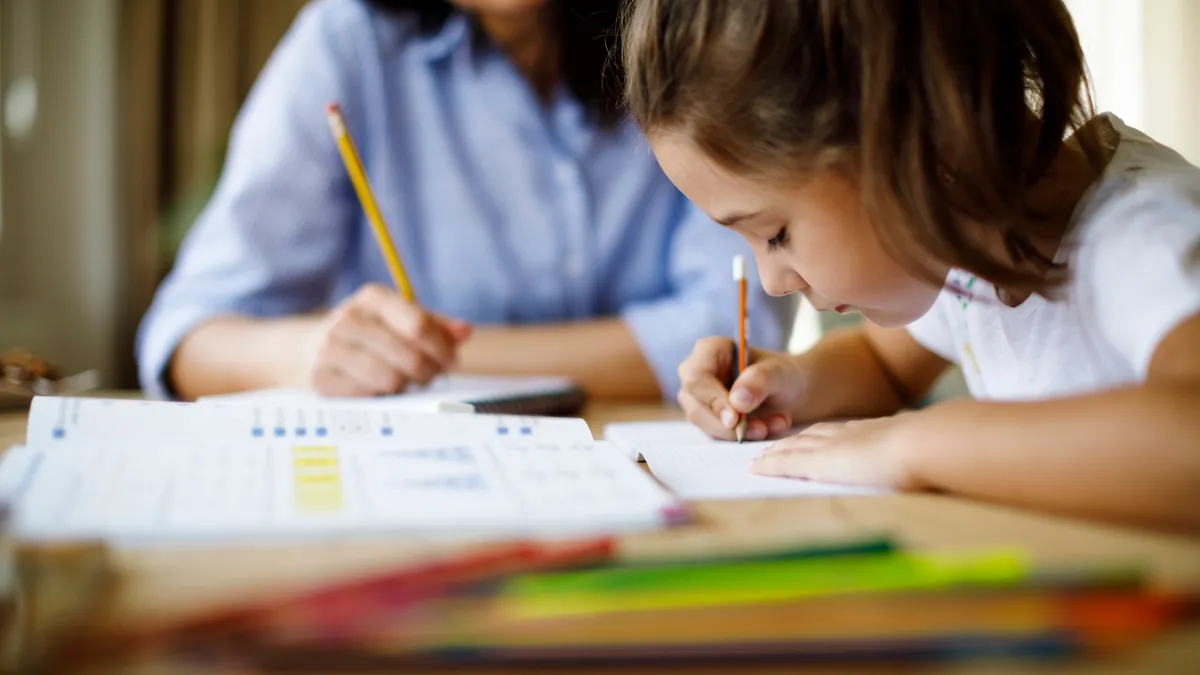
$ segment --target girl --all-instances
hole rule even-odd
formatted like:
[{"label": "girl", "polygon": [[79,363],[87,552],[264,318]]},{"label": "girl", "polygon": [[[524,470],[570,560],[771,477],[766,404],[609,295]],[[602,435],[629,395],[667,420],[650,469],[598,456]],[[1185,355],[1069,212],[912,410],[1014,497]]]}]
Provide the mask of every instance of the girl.
[{"label": "girl", "polygon": [[[617,18],[618,0],[315,0],[304,9],[261,73],[234,126],[224,174],[142,324],[138,350],[143,387],[151,393],[190,398],[251,388],[311,386],[324,393],[347,396],[393,393],[444,371],[557,374],[569,377],[594,396],[653,397],[677,394],[676,367],[699,337],[720,331],[726,317],[711,304],[711,294],[726,287],[730,245],[744,246],[735,234],[715,228],[663,176],[639,131],[619,110],[620,89],[602,76]],[[421,304],[409,304],[391,290],[386,267],[330,133],[324,110],[333,101],[340,103]],[[789,308],[754,300],[752,320],[767,342],[781,346]]]},{"label": "girl", "polygon": [[[740,413],[751,413],[747,437],[760,440],[802,422],[841,417],[875,418],[846,424],[817,424],[770,447],[751,467],[757,473],[826,481],[941,490],[1059,511],[1200,528],[1200,170],[1111,115],[1090,114],[1081,49],[1067,10],[1059,0],[838,0],[642,0],[627,18],[623,40],[629,106],[669,179],[712,218],[742,235],[753,246],[764,288],[773,295],[802,293],[820,310],[861,312],[869,324],[830,335],[805,355],[754,352],[751,366],[726,391],[732,353],[727,339],[703,339],[681,367],[681,404],[692,421],[716,437],[729,438]],[[894,415],[922,398],[951,361],[962,366],[973,397]]]}]

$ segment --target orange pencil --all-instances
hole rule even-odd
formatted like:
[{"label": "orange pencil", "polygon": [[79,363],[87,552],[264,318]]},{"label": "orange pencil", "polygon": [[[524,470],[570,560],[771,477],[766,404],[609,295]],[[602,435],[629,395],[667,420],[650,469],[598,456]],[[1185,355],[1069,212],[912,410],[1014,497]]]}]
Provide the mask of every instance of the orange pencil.
[{"label": "orange pencil", "polygon": [[337,104],[331,102],[327,109],[328,121],[340,151],[342,158],[383,254],[396,287],[407,301],[415,303],[416,299],[401,259],[388,230],[370,186],[365,169],[352,138],[349,133]]},{"label": "orange pencil", "polygon": [[[743,256],[739,255],[734,257],[733,266],[733,279],[738,284],[739,304],[738,329],[737,347],[735,356],[736,366],[734,382],[748,366],[747,323],[747,293],[746,262]],[[743,443],[749,418],[743,414],[739,416],[736,428],[736,436],[738,443]]]}]

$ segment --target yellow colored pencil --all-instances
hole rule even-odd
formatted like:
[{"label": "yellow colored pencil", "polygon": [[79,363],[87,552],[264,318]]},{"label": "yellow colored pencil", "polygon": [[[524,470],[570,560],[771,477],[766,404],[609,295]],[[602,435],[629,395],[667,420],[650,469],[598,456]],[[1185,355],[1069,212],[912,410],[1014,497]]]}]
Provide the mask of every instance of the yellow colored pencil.
[{"label": "yellow colored pencil", "polygon": [[404,298],[410,302],[417,301],[400,257],[373,194],[358,152],[352,138],[349,133],[337,104],[330,103],[327,109],[328,121],[338,146],[342,158],[384,256],[394,283]]}]

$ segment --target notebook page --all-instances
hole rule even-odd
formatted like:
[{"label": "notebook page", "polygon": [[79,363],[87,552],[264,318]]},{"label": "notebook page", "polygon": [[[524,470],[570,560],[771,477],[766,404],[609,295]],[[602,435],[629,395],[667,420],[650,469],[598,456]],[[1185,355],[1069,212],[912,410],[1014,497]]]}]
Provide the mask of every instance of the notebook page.
[{"label": "notebook page", "polygon": [[31,406],[27,436],[30,445],[107,441],[143,442],[198,438],[236,443],[249,442],[265,438],[335,440],[370,438],[390,439],[402,436],[409,440],[437,442],[450,438],[460,442],[508,438],[536,439],[540,441],[583,442],[594,440],[583,419],[495,415],[406,413],[380,409],[321,405],[231,404],[200,404],[116,399],[38,397]]},{"label": "notebook page", "polygon": [[32,485],[17,505],[17,535],[33,540],[97,537],[116,543],[142,543],[304,537],[374,533],[493,537],[545,534],[596,534],[654,527],[681,516],[680,503],[609,444],[598,442],[571,444],[512,439],[483,442],[354,440],[319,444],[270,438],[253,445],[218,443],[203,438],[176,442],[169,453],[147,444],[112,442],[82,444],[66,452],[46,452]]},{"label": "notebook page", "polygon": [[[643,450],[648,447],[654,447],[664,445],[701,445],[710,444],[716,447],[738,447],[736,442],[715,440],[692,423],[685,421],[643,421],[612,423],[606,426],[603,433],[603,438],[617,444],[630,457],[637,460],[643,460]],[[808,425],[801,425],[791,428],[784,436],[799,433]]]},{"label": "notebook page", "polygon": [[887,492],[879,489],[840,485],[787,478],[760,476],[749,472],[749,465],[771,442],[762,442],[742,444],[710,441],[704,444],[647,446],[641,451],[653,475],[681,498],[688,500],[879,494]]},{"label": "notebook page", "polygon": [[665,444],[699,444],[714,441],[699,428],[687,421],[642,421],[640,422],[619,422],[608,424],[605,428],[603,434],[604,439],[616,443],[631,459],[642,460],[643,447]]}]

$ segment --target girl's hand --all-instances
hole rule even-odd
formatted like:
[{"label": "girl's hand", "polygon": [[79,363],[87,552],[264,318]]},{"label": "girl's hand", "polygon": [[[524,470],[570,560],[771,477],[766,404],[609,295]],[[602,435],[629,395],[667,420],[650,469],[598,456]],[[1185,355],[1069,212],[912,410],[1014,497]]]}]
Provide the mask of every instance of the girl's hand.
[{"label": "girl's hand", "polygon": [[803,389],[801,369],[789,355],[751,349],[750,364],[728,391],[726,387],[734,370],[734,341],[725,338],[711,337],[698,341],[692,353],[679,367],[681,386],[678,401],[690,421],[715,438],[732,440],[739,413],[752,413],[746,429],[746,440],[759,440],[784,433],[792,426],[792,415]]},{"label": "girl's hand", "polygon": [[818,423],[793,436],[781,440],[767,448],[751,465],[751,471],[756,474],[797,478],[823,482],[886,487],[902,490],[917,490],[925,487],[913,475],[908,457],[907,442],[909,424],[921,413],[903,413],[890,417],[840,423]]},{"label": "girl's hand", "polygon": [[417,305],[408,302],[388,288],[378,285],[368,285],[333,309],[312,331],[302,369],[311,385],[319,394],[337,396],[367,396],[399,393],[412,384],[423,384],[454,366],[460,344],[471,335],[471,325],[429,312]]}]

